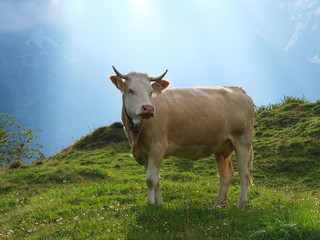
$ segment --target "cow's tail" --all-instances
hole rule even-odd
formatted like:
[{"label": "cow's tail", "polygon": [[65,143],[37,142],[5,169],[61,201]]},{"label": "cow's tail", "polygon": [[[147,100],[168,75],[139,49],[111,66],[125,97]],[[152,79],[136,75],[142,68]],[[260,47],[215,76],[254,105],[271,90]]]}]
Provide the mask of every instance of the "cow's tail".
[{"label": "cow's tail", "polygon": [[253,183],[253,160],[254,156],[252,144],[249,151],[249,157],[248,168],[250,173],[250,177],[249,184],[251,186],[255,185]]}]

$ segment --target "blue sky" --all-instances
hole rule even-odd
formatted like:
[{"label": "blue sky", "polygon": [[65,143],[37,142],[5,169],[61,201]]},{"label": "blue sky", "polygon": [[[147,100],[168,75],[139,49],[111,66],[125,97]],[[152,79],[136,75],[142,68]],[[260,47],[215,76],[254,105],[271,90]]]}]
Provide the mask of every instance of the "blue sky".
[{"label": "blue sky", "polygon": [[[0,33],[14,33],[31,32],[27,44],[33,43],[40,48],[45,44],[52,44],[68,63],[57,68],[57,76],[63,79],[63,83],[49,82],[56,94],[50,99],[56,108],[54,115],[64,115],[66,131],[64,144],[72,143],[71,137],[79,137],[87,133],[89,126],[104,126],[120,120],[121,95],[108,79],[109,75],[113,74],[111,66],[115,65],[120,72],[126,73],[133,70],[154,76],[162,74],[166,68],[169,71],[165,78],[171,82],[171,87],[230,85],[242,86],[253,99],[256,105],[263,105],[278,102],[285,96],[304,97],[312,102],[319,99],[320,81],[320,1],[312,0],[246,0],[242,1],[230,0],[125,0],[118,1],[104,0],[82,0],[18,1],[0,0]],[[42,121],[52,118],[49,111]],[[78,123],[76,128],[70,122]]]}]

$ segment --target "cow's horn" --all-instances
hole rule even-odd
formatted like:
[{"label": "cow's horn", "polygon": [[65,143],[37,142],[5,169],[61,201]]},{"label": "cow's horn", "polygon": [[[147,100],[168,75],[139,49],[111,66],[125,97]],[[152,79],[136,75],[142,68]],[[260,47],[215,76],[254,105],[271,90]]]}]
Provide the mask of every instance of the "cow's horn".
[{"label": "cow's horn", "polygon": [[126,75],[124,75],[119,72],[113,65],[112,67],[117,76],[123,79],[127,79],[129,77]]},{"label": "cow's horn", "polygon": [[158,81],[162,79],[166,74],[168,71],[167,69],[163,74],[157,77],[149,77],[149,81]]}]

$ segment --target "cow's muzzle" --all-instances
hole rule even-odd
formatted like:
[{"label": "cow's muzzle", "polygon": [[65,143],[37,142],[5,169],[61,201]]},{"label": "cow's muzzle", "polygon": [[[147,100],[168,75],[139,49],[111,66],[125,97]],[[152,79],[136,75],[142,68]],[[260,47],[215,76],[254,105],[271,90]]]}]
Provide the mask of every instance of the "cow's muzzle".
[{"label": "cow's muzzle", "polygon": [[146,119],[150,118],[154,116],[155,110],[154,106],[150,105],[143,105],[141,110],[142,110],[140,114],[139,114],[142,118]]}]

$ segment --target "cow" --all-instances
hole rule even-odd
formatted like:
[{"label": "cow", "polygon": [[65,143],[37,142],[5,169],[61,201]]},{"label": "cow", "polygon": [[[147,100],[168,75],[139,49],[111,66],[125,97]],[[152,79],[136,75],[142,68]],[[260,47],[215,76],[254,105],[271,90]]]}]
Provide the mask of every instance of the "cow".
[{"label": "cow", "polygon": [[253,101],[241,87],[229,86],[177,88],[168,88],[170,82],[163,79],[168,70],[158,77],[150,77],[146,74],[132,71],[125,75],[121,73],[112,65],[115,75],[110,76],[110,81],[122,92],[122,111],[121,115],[125,133],[131,146],[131,153],[138,163],[144,166],[146,170],[146,177],[147,193],[146,202],[152,204],[162,204],[162,198],[160,190],[160,179],[159,175],[162,159],[167,156],[174,156],[196,160],[203,157],[214,156],[216,163],[220,181],[218,195],[214,206],[222,206],[226,205],[227,192],[233,176],[234,171],[231,160],[231,155],[235,152],[240,181],[240,195],[237,207],[246,207],[248,202],[248,189],[252,179],[252,165],[253,153],[252,148],[254,109]]}]

